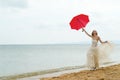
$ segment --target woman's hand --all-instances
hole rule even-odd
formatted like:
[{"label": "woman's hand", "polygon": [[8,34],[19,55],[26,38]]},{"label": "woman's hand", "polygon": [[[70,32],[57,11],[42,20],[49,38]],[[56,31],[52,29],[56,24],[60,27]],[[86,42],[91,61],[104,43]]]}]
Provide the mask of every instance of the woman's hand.
[{"label": "woman's hand", "polygon": [[105,41],[101,43],[105,44],[103,43],[108,43],[108,41]]},{"label": "woman's hand", "polygon": [[106,43],[108,43],[108,41],[103,42]]},{"label": "woman's hand", "polygon": [[86,29],[82,28],[82,32],[86,31],[84,30]]}]

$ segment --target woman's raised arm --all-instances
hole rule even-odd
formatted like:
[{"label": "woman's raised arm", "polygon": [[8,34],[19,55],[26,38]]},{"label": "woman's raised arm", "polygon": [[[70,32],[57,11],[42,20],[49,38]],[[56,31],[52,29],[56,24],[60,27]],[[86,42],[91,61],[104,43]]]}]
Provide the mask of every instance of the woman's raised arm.
[{"label": "woman's raised arm", "polygon": [[87,33],[85,29],[82,28],[82,32],[86,32],[84,33],[90,37],[93,37],[91,35]]}]

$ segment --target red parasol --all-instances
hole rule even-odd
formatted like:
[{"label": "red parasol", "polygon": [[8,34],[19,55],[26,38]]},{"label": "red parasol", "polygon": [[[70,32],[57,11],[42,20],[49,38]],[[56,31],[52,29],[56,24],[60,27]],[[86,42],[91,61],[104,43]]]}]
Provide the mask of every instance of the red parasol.
[{"label": "red parasol", "polygon": [[77,30],[78,30],[85,27],[89,21],[89,19],[88,15],[83,14],[79,14],[81,15],[78,15],[74,17],[73,18],[70,23],[71,28]]}]

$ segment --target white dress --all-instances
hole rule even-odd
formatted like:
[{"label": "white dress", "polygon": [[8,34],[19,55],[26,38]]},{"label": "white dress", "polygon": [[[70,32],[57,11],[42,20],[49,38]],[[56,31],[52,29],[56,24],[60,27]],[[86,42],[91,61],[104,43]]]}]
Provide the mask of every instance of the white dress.
[{"label": "white dress", "polygon": [[112,47],[111,43],[107,42],[109,43],[100,44],[102,45],[98,46],[98,41],[96,40],[92,40],[92,44],[89,50],[88,49],[87,58],[87,67],[90,69],[94,69],[99,68],[100,63],[104,62],[102,61],[107,61],[108,60],[108,56],[112,49]]}]

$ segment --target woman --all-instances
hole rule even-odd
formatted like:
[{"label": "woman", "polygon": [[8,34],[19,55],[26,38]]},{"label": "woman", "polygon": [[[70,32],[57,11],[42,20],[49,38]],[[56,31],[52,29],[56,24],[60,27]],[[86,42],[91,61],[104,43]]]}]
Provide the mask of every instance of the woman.
[{"label": "woman", "polygon": [[85,35],[88,35],[91,39],[92,37],[92,44],[87,54],[87,65],[89,69],[90,67],[90,70],[97,70],[95,69],[99,68],[99,51],[100,53],[98,46],[97,47],[98,41],[103,44],[103,43],[107,43],[107,41],[105,41],[103,42],[98,35],[98,34],[96,30],[93,30],[91,35],[87,33],[85,29],[83,29],[81,30],[87,34]]}]

